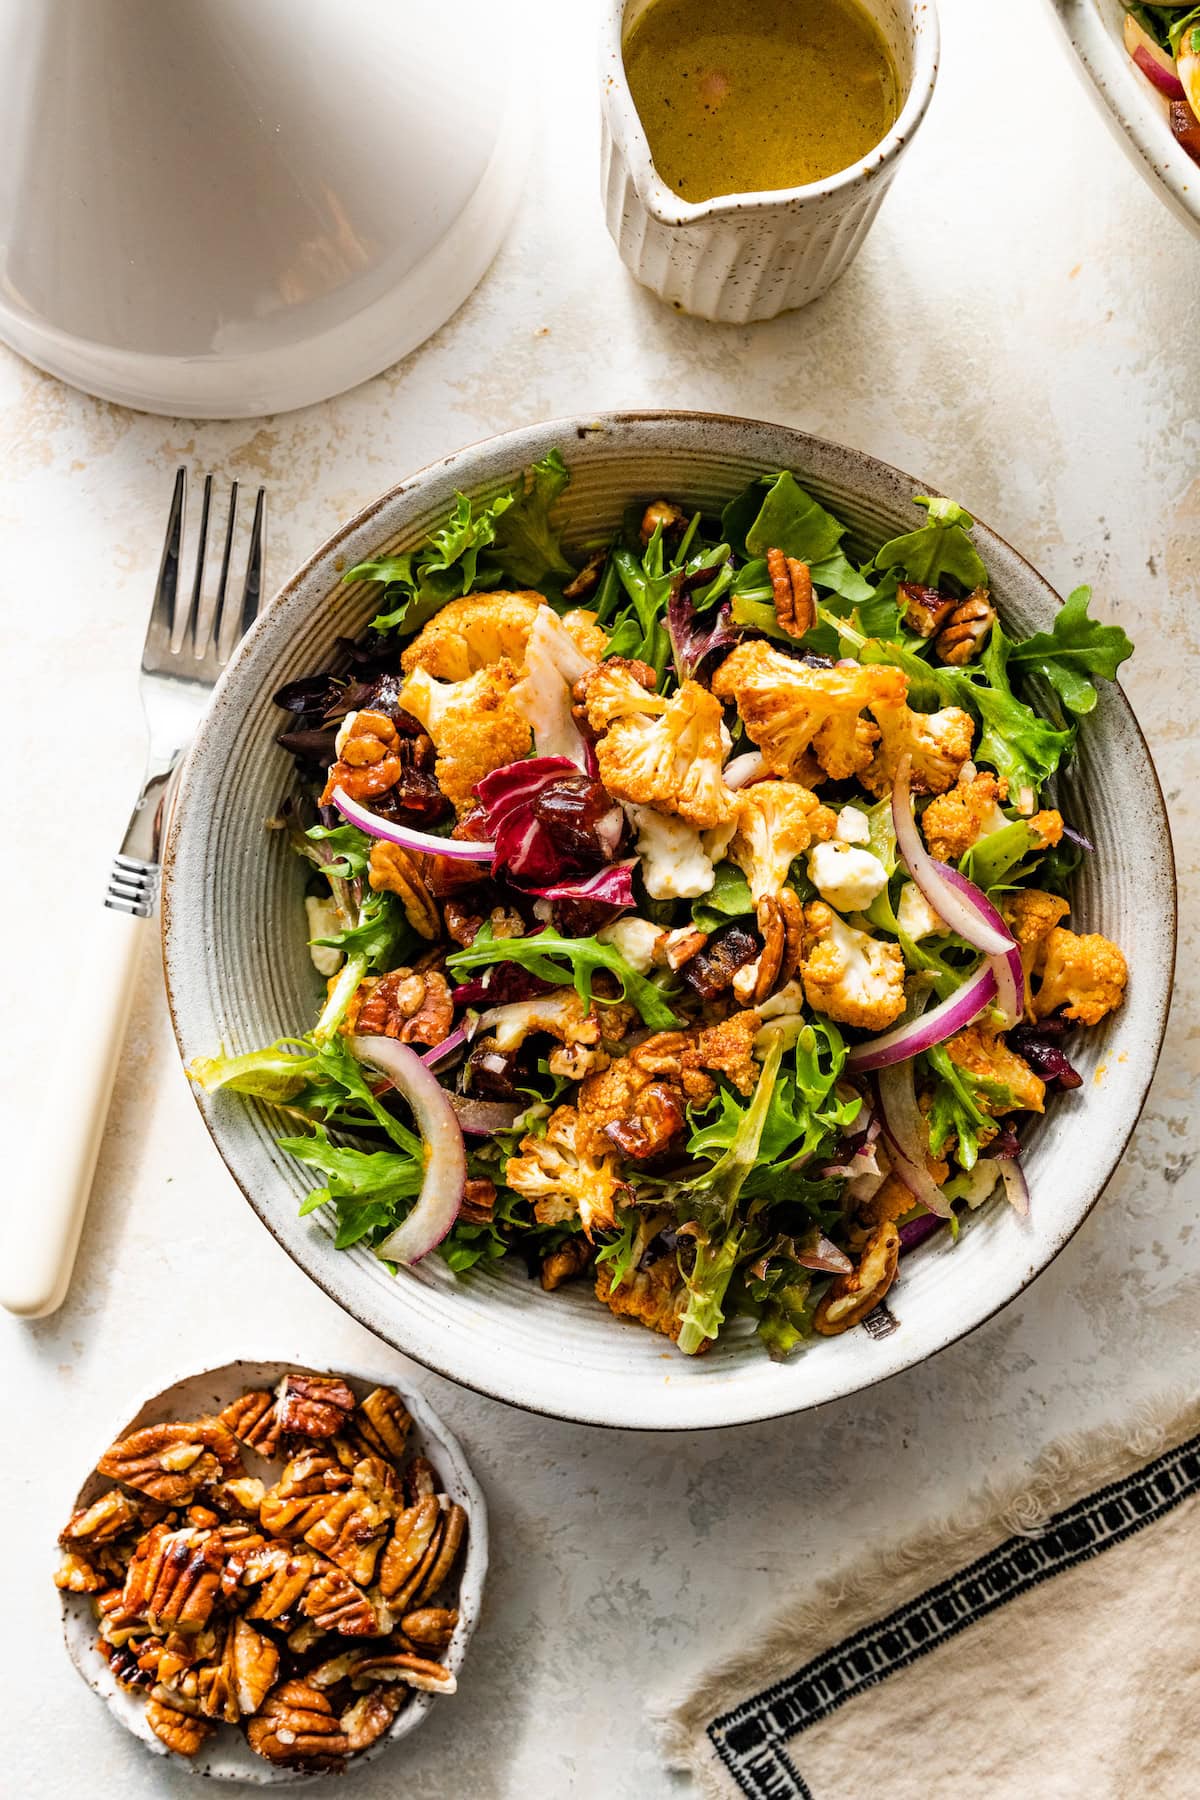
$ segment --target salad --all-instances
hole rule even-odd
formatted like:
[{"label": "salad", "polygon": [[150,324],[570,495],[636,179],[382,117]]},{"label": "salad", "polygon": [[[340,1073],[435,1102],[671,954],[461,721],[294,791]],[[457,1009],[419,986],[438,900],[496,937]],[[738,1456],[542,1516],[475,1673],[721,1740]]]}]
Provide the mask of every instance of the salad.
[{"label": "salad", "polygon": [[1127,14],[1124,26],[1124,42],[1129,55],[1147,80],[1166,99],[1172,134],[1189,156],[1200,164],[1200,6],[1189,0],[1152,4],[1136,0],[1123,0]]},{"label": "salad", "polygon": [[379,584],[379,613],[359,640],[339,642],[336,662],[276,694],[300,781],[271,822],[308,866],[307,937],[326,992],[309,1031],[258,1050],[195,1062],[193,1081],[270,1101],[289,1121],[281,1145],[316,1176],[302,1211],[330,1210],[339,1247],[365,1245],[395,1267],[437,1251],[459,1275],[516,1254],[547,1290],[586,1279],[603,1305],[697,1353],[745,1317],[774,1357],[867,1320],[889,1291],[904,1251],[999,1195],[1024,1215],[1031,1203],[1021,1165],[1022,1123],[1052,1105],[1079,1106],[1069,1040],[1120,1005],[1128,976],[1119,947],[1068,925],[1070,875],[1091,848],[1045,793],[1131,646],[1121,629],[1091,618],[1087,587],[1072,592],[1049,630],[1015,641],[998,621],[968,514],[948,499],[924,498],[910,528],[860,566],[848,552],[846,527],[785,471],[755,481],[715,519],[689,514],[667,498],[637,505],[579,567],[564,553],[557,522],[570,471],[554,451],[509,492],[456,509],[421,548],[355,567],[346,578]]}]

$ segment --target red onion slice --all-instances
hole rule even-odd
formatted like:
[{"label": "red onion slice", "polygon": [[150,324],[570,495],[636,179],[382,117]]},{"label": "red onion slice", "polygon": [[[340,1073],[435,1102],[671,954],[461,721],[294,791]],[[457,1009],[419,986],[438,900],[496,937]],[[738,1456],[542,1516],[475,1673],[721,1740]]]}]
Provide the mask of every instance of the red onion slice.
[{"label": "red onion slice", "polygon": [[883,1137],[888,1148],[893,1171],[918,1201],[942,1219],[951,1217],[951,1206],[929,1173],[926,1161],[929,1133],[928,1125],[917,1104],[911,1063],[907,1061],[886,1069],[879,1077],[878,1087],[883,1123]]},{"label": "red onion slice", "polygon": [[1004,955],[1014,948],[1014,940],[979,888],[932,857],[922,841],[912,810],[910,792],[911,757],[904,756],[898,766],[892,797],[892,814],[899,851],[912,878],[929,904],[951,930],[987,955]]},{"label": "red onion slice", "polygon": [[1008,1200],[1019,1217],[1028,1219],[1030,1212],[1030,1194],[1027,1181],[1018,1158],[1014,1156],[998,1161],[998,1169],[1004,1184]]},{"label": "red onion slice", "polygon": [[912,1250],[944,1227],[945,1220],[938,1215],[926,1212],[899,1225],[900,1247],[900,1254],[903,1255]]},{"label": "red onion slice", "polygon": [[410,1104],[425,1152],[425,1178],[414,1206],[400,1226],[376,1248],[378,1256],[408,1266],[414,1265],[446,1237],[459,1214],[466,1180],[466,1157],[462,1131],[449,1097],[412,1047],[382,1035],[348,1038],[347,1045],[358,1059],[378,1070]]},{"label": "red onion slice", "polygon": [[795,1260],[800,1266],[817,1271],[838,1274],[850,1274],[854,1265],[848,1256],[822,1234],[813,1249],[796,1253]]},{"label": "red onion slice", "polygon": [[1186,98],[1185,89],[1168,54],[1159,47],[1131,14],[1126,14],[1123,31],[1125,47],[1134,62],[1155,88],[1169,99],[1182,100]]},{"label": "red onion slice", "polygon": [[459,1027],[439,1043],[419,1058],[426,1068],[435,1069],[456,1051],[468,1043],[473,1035],[477,1021],[474,1015],[470,1015]]},{"label": "red onion slice", "polygon": [[510,1129],[529,1105],[528,1100],[508,1101],[489,1101],[448,1093],[447,1098],[463,1131],[472,1135],[488,1136],[498,1131]]},{"label": "red onion slice", "polygon": [[[1005,1016],[1005,1028],[1015,1025],[1024,1014],[1025,979],[1020,951],[1014,942],[1008,950],[988,957],[988,965],[996,978],[997,1004]],[[960,892],[970,905],[976,908],[983,922],[1002,935],[1007,933],[1008,929],[1001,915],[984,894],[955,869],[939,863],[935,865],[950,884]]]},{"label": "red onion slice", "polygon": [[852,1050],[847,1059],[847,1067],[858,1072],[886,1069],[905,1062],[951,1037],[971,1024],[997,997],[997,982],[992,967],[985,962],[957,992],[931,1010]]},{"label": "red onion slice", "polygon": [[333,791],[332,802],[341,816],[371,837],[387,841],[409,850],[462,860],[489,861],[494,853],[494,844],[441,837],[381,818],[349,797],[340,786]]}]

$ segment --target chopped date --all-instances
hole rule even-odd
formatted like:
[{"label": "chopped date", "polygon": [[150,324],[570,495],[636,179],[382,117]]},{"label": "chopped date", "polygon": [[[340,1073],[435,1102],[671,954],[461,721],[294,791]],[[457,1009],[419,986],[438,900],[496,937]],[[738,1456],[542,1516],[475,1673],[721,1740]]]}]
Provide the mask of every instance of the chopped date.
[{"label": "chopped date", "polygon": [[756,931],[734,920],[709,937],[704,947],[681,968],[682,977],[702,999],[711,1000],[726,992],[732,985],[734,977],[740,969],[757,959],[763,942]]},{"label": "chopped date", "polygon": [[531,803],[533,816],[546,830],[559,854],[570,861],[612,860],[619,846],[620,827],[613,828],[614,805],[603,785],[582,774],[546,783]]},{"label": "chopped date", "polygon": [[668,1083],[656,1081],[637,1095],[635,1114],[606,1122],[603,1132],[625,1157],[643,1162],[659,1154],[667,1148],[682,1129],[685,1121],[684,1101],[681,1092]]},{"label": "chopped date", "polygon": [[518,1069],[517,1054],[506,1054],[498,1050],[493,1041],[485,1040],[473,1048],[467,1063],[466,1085],[469,1092],[496,1098],[511,1099],[517,1097],[516,1080]]},{"label": "chopped date", "polygon": [[[381,818],[400,821],[418,821],[423,825],[441,822],[451,810],[450,803],[439,787],[433,775],[426,770],[409,764],[401,752],[402,770],[395,784],[375,802],[373,809]],[[415,740],[401,739],[402,747]]]}]

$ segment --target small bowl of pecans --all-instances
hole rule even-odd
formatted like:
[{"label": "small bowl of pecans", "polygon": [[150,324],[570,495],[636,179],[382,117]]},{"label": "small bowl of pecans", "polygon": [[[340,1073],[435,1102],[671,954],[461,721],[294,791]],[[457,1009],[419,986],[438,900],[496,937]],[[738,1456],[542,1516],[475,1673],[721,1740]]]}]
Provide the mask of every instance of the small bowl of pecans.
[{"label": "small bowl of pecans", "polygon": [[304,1780],[365,1759],[419,1726],[437,1695],[451,1695],[478,1617],[487,1563],[487,1527],[484,1500],[458,1445],[425,1401],[367,1376],[317,1373],[291,1363],[238,1361],[177,1382],[147,1402],[99,1457],[61,1534],[55,1583],[61,1592],[67,1648],[83,1678],[147,1746],[207,1776],[260,1783]]}]

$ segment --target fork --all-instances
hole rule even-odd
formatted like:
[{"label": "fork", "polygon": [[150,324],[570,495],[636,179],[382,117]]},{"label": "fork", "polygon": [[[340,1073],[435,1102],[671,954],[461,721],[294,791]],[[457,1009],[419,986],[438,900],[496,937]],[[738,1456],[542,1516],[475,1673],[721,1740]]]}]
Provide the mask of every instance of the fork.
[{"label": "fork", "polygon": [[0,1302],[8,1311],[32,1318],[56,1312],[68,1290],[129,1016],[141,943],[158,902],[161,848],[176,773],[212,689],[233,648],[257,616],[262,597],[265,544],[265,492],[258,489],[238,618],[232,622],[227,601],[238,501],[238,483],[232,483],[214,604],[204,605],[204,573],[213,514],[213,477],[205,477],[193,579],[180,597],[180,569],[185,523],[187,475],[178,469],[141,663],[140,690],[149,743],[145,779],[113,866],[75,996],[71,1085],[66,1109],[58,1089],[38,1136],[37,1190],[25,1208],[8,1208],[7,1240],[0,1251]]}]

